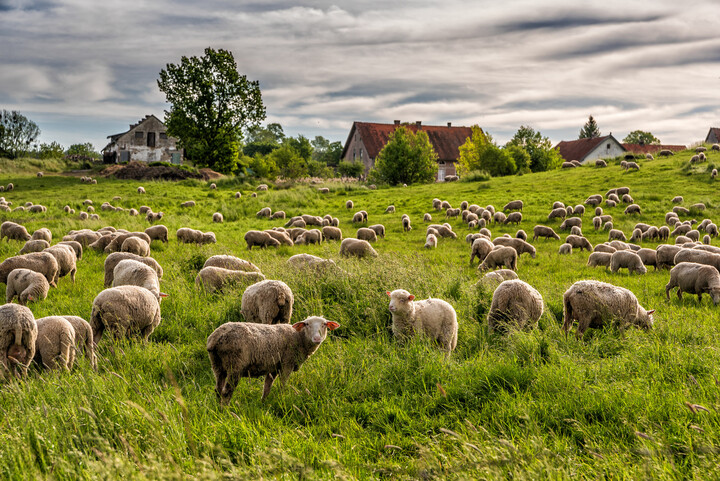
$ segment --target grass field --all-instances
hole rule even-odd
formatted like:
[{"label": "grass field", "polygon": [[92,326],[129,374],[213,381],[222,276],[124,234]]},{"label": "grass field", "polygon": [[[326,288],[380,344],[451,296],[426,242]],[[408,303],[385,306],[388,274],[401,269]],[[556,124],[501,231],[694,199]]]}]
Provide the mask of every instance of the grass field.
[{"label": "grass field", "polygon": [[[153,243],[152,254],[164,268],[162,322],[147,343],[100,343],[98,373],[82,357],[70,374],[32,370],[25,381],[0,384],[0,479],[213,479],[218,478],[281,479],[577,479],[701,479],[716,476],[720,443],[720,316],[707,295],[699,305],[695,296],[664,298],[669,271],[649,271],[644,277],[587,268],[587,252],[558,256],[559,241],[536,241],[537,258],[520,257],[518,275],[541,292],[547,306],[537,330],[489,337],[484,319],[493,293],[474,286],[480,276],[469,264],[470,246],[463,240],[469,229],[459,221],[452,221],[458,240],[441,240],[436,251],[424,250],[424,212],[442,222],[442,215],[431,210],[432,198],[500,207],[512,199],[525,200],[522,228],[531,234],[534,224],[560,225],[545,218],[555,200],[578,205],[589,195],[628,185],[643,215],[623,216],[624,205],[605,210],[628,236],[637,221],[661,226],[673,195],[685,195],[685,206],[703,201],[709,208],[694,218],[720,220],[719,185],[710,179],[708,165],[720,163],[720,153],[709,153],[709,162],[688,168],[689,151],[668,159],[643,162],[640,172],[623,172],[616,163],[604,170],[591,167],[472,182],[368,190],[358,185],[330,185],[331,194],[321,195],[312,186],[268,191],[251,198],[252,187],[231,179],[219,181],[216,191],[203,182],[143,182],[147,195],[136,194],[137,182],[100,179],[97,185],[82,185],[78,178],[46,175],[42,178],[0,175],[0,183],[15,182],[16,189],[3,195],[17,206],[30,201],[48,206],[46,214],[2,213],[2,219],[23,223],[30,231],[49,226],[56,241],[71,229],[106,226],[143,231],[146,220],[99,209],[101,203],[122,196],[114,205],[139,208],[142,204],[165,213],[162,223],[172,231],[169,244]],[[193,280],[207,256],[230,253],[254,262],[268,278],[285,281],[295,293],[293,321],[320,314],[341,324],[284,387],[276,385],[267,400],[261,403],[262,379],[242,380],[228,408],[218,406],[205,345],[208,334],[224,322],[240,320],[241,285],[219,296],[197,291]],[[368,210],[370,224],[384,223],[388,234],[375,245],[379,258],[363,262],[338,258],[339,243],[247,251],[242,238],[246,230],[284,224],[280,221],[257,220],[254,213],[266,205],[292,215],[303,213],[339,216],[344,236],[355,236],[350,220],[355,210]],[[654,330],[589,330],[582,342],[562,333],[562,293],[579,279],[597,279],[630,288],[645,308],[656,309]],[[459,342],[450,360],[422,338],[400,345],[391,337],[387,290],[406,288],[420,299],[432,296],[448,300],[458,312]],[[29,305],[36,317],[74,314],[89,319],[93,299],[103,288],[103,255],[88,249],[78,264],[77,284],[64,277],[45,301]],[[285,259],[300,251],[334,259],[348,275],[312,274],[287,269]],[[177,243],[173,232],[182,226],[215,231],[219,243],[201,247]],[[102,220],[83,222],[62,212],[64,204],[80,210],[84,199],[92,199]],[[594,245],[605,240],[607,233],[592,231],[591,212],[583,217],[584,233]],[[0,259],[16,254],[22,242],[0,241]],[[415,229],[405,234],[399,219],[410,214]],[[517,231],[513,226],[492,226],[493,236]],[[212,224],[211,215],[222,211],[226,223]],[[179,203],[192,199],[199,205],[184,210]],[[382,214],[389,203],[396,206],[396,214]],[[344,208],[347,198],[356,204],[352,212]]]}]

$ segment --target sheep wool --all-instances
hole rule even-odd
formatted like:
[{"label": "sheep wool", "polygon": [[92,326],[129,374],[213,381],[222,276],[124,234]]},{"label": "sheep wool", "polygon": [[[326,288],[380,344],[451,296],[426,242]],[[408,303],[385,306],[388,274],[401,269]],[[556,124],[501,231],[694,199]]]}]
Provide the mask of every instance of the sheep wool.
[{"label": "sheep wool", "polygon": [[123,241],[120,251],[123,252],[129,252],[144,257],[150,256],[150,247],[148,243],[144,240],[138,237],[129,237]]},{"label": "sheep wool", "polygon": [[92,329],[89,323],[84,319],[78,316],[61,316],[64,318],[72,325],[75,335],[75,344],[77,352],[83,352],[85,356],[89,361],[93,370],[97,370],[97,359],[94,347]]},{"label": "sheep wool", "polygon": [[125,285],[104,290],[97,295],[93,302],[90,324],[92,328],[94,344],[98,344],[106,330],[112,332],[116,338],[137,336],[147,340],[151,334],[161,321],[159,301],[152,292],[142,287]]},{"label": "sheep wool", "polygon": [[40,239],[31,239],[25,243],[21,249],[20,248],[19,254],[24,254],[32,252],[40,252],[47,248],[51,246],[46,240]]},{"label": "sheep wool", "polygon": [[17,378],[25,376],[28,368],[35,355],[37,335],[38,331],[36,321],[31,310],[27,307],[15,304],[0,305],[0,376],[4,376],[6,371]]},{"label": "sheep wool", "polygon": [[368,241],[355,238],[346,238],[342,240],[339,254],[344,257],[357,257],[361,258],[370,257],[377,257],[378,255]]},{"label": "sheep wool", "polygon": [[202,267],[220,267],[225,269],[249,272],[256,272],[260,273],[262,271],[257,266],[250,262],[231,255],[214,255],[207,259]]},{"label": "sheep wool", "polygon": [[59,268],[58,263],[54,256],[47,252],[35,252],[8,258],[0,264],[0,283],[7,283],[9,274],[14,270],[22,268],[31,270],[42,274],[47,280],[50,286],[57,287],[56,282],[58,278],[58,272]]},{"label": "sheep wool", "polygon": [[543,311],[543,298],[537,290],[525,282],[518,279],[503,281],[495,290],[493,294],[490,310],[487,316],[489,332],[498,331],[506,331],[509,326],[521,330],[535,327]]},{"label": "sheep wool", "polygon": [[163,275],[163,269],[155,259],[151,257],[143,257],[127,252],[117,252],[111,254],[105,259],[104,266],[104,287],[107,288],[111,286],[114,280],[114,270],[119,262],[125,259],[131,259],[147,265],[154,269],[160,279]]},{"label": "sheep wool", "polygon": [[143,287],[147,289],[155,295],[159,299],[167,295],[160,292],[159,279],[156,271],[148,265],[133,259],[123,259],[115,267],[113,273],[113,287],[125,285],[133,285]]},{"label": "sheep wool", "polygon": [[422,333],[432,340],[438,343],[441,348],[449,354],[455,349],[457,343],[458,329],[457,315],[453,307],[446,301],[432,298],[420,301],[415,301],[415,296],[403,289],[386,292],[390,298],[389,310],[392,316],[392,329],[394,336],[400,339],[405,339],[417,333]]},{"label": "sheep wool", "polygon": [[241,311],[246,321],[255,323],[268,324],[289,323],[291,319],[294,301],[293,293],[287,284],[281,281],[275,280],[264,280],[248,287],[243,294],[241,302]]},{"label": "sheep wool", "polygon": [[227,269],[221,267],[209,266],[201,269],[196,277],[195,281],[197,288],[203,288],[210,293],[222,290],[224,286],[234,284],[251,284],[265,279],[264,275],[258,272],[251,272]]},{"label": "sheep wool", "polygon": [[169,232],[167,227],[163,225],[157,224],[159,225],[154,225],[144,230],[145,234],[147,234],[150,239],[150,241],[155,240],[159,240],[164,243],[168,243],[168,234]]},{"label": "sheep wool", "polygon": [[690,262],[682,262],[673,267],[670,272],[670,279],[665,288],[666,298],[670,300],[670,291],[676,287],[678,288],[677,295],[681,301],[683,292],[690,294],[696,294],[698,297],[698,302],[701,302],[703,293],[708,293],[713,301],[714,305],[720,304],[720,273],[713,267],[708,265]]},{"label": "sheep wool", "polygon": [[51,316],[37,319],[38,334],[36,341],[36,347],[35,360],[37,364],[48,369],[61,369],[68,370],[72,369],[75,359],[75,331],[71,323],[63,317],[59,316]]}]

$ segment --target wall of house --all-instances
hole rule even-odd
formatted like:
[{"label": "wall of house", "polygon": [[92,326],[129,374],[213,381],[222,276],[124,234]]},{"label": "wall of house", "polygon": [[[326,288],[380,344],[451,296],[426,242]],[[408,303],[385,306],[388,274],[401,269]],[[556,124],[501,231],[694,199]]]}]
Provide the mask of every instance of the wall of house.
[{"label": "wall of house", "polygon": [[613,158],[624,154],[625,152],[622,146],[612,139],[608,139],[599,145],[589,153],[587,155],[582,161],[583,164],[593,162],[597,159],[602,159]]},{"label": "wall of house", "polygon": [[719,140],[716,134],[714,130],[711,130],[706,138],[705,143],[715,144],[720,142],[720,138]]},{"label": "wall of house", "polygon": [[345,155],[342,160],[348,161],[363,162],[366,176],[368,174],[370,169],[374,166],[374,159],[368,157],[367,151],[358,132],[356,130],[355,132]]},{"label": "wall of house", "polygon": [[[177,147],[175,138],[166,136],[165,138],[161,138],[161,134],[166,134],[166,127],[159,121],[153,117],[150,117],[117,139],[114,146],[108,150],[117,152],[117,157],[118,161],[124,161],[122,151],[129,152],[129,160],[135,161],[150,162],[160,161],[169,162],[173,162],[173,154],[180,154],[180,159],[182,159],[182,152]],[[148,146],[149,134],[154,134],[154,147]]]}]

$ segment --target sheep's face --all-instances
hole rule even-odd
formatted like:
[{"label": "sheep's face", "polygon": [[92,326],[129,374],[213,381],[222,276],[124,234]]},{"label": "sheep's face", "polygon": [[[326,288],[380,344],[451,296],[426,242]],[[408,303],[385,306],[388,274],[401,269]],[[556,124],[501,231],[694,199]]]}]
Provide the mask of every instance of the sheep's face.
[{"label": "sheep's face", "polygon": [[713,301],[714,305],[718,305],[719,302],[720,304],[720,287],[713,287],[709,289],[709,293]]},{"label": "sheep's face", "polygon": [[641,315],[638,319],[640,327],[647,329],[652,329],[654,320],[653,317],[654,309],[645,311],[645,315]]},{"label": "sheep's face", "polygon": [[27,351],[24,346],[18,345],[13,345],[9,347],[7,353],[7,357],[11,358],[20,364],[27,365],[29,360],[27,359],[28,355]]},{"label": "sheep's face", "polygon": [[328,329],[333,330],[341,326],[336,322],[327,320],[322,317],[312,316],[300,322],[296,323],[292,326],[296,331],[301,332],[305,335],[306,339],[315,344],[319,345],[325,340]]},{"label": "sheep's face", "polygon": [[416,297],[407,291],[403,289],[399,289],[391,292],[386,290],[387,294],[390,298],[389,310],[393,313],[400,312],[406,312],[410,311],[413,307],[412,302]]}]

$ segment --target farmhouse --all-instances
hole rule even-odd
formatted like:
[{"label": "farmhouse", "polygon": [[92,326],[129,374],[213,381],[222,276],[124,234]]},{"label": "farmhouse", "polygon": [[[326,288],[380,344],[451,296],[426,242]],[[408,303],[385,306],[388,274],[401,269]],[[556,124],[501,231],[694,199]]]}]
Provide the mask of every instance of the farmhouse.
[{"label": "farmhouse", "polygon": [[650,144],[634,144],[622,143],[623,147],[629,152],[636,154],[655,154],[662,150],[669,150],[673,152],[678,152],[686,149],[686,145],[672,145]]},{"label": "farmhouse", "polygon": [[720,128],[712,127],[711,127],[706,137],[705,142],[706,143],[711,144],[720,143]]},{"label": "farmhouse", "polygon": [[363,162],[366,175],[374,165],[376,157],[389,140],[390,134],[402,125],[414,132],[421,130],[427,133],[430,141],[438,155],[438,168],[436,176],[438,181],[444,181],[447,176],[456,175],[456,163],[459,157],[459,148],[472,134],[472,127],[452,126],[449,121],[446,126],[423,126],[420,121],[410,124],[401,124],[400,120],[395,120],[393,124],[354,122],[352,126],[341,156],[341,160]]},{"label": "farmhouse", "polygon": [[177,148],[178,139],[166,135],[167,128],[155,115],[146,115],[143,119],[131,125],[128,131],[108,136],[110,143],[102,149],[104,163],[111,163],[135,161],[152,162],[158,161],[171,162],[179,165],[183,159],[182,150]]},{"label": "farmhouse", "polygon": [[577,160],[581,163],[586,163],[598,159],[613,158],[622,155],[627,149],[611,134],[603,137],[591,138],[585,138],[572,141],[561,141],[555,146],[565,161]]}]

